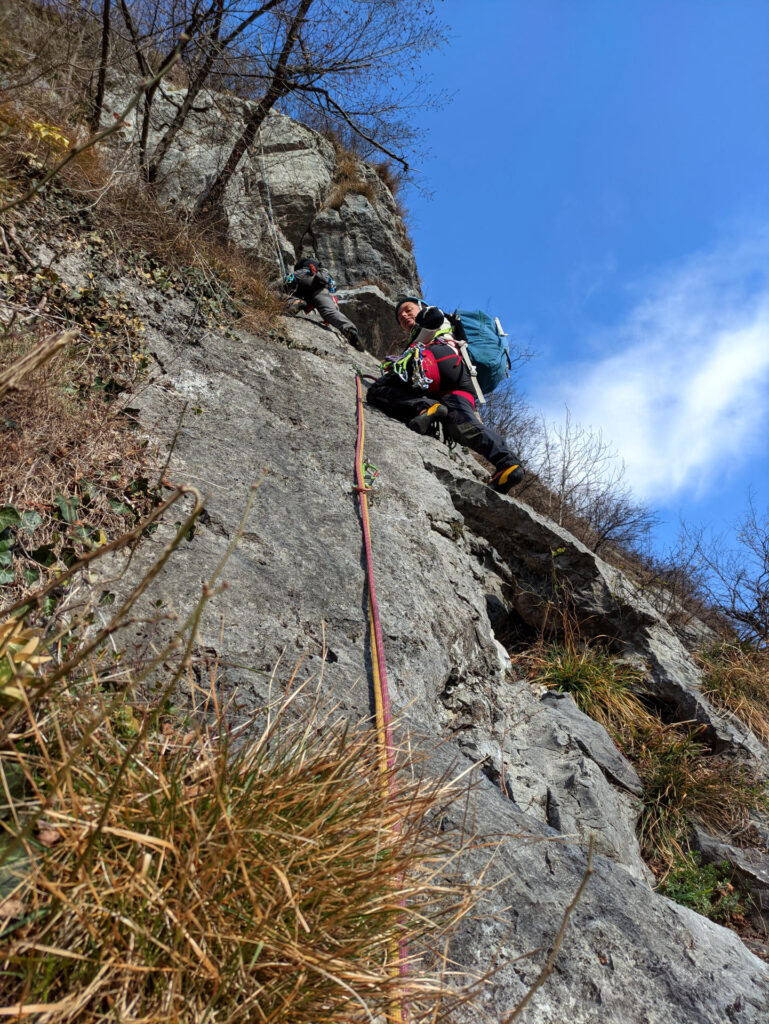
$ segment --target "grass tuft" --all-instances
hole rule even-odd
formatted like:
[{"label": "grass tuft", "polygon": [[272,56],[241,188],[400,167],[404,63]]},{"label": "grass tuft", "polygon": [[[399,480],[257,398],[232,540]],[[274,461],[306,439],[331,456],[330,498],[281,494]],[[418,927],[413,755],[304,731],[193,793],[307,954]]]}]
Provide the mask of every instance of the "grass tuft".
[{"label": "grass tuft", "polygon": [[339,144],[335,143],[337,159],[331,191],[326,199],[326,206],[331,209],[339,210],[346,196],[351,193],[364,195],[371,202],[375,196],[375,189],[373,183],[362,177],[359,165],[360,161],[354,154],[342,148]]},{"label": "grass tuft", "polygon": [[700,730],[688,728],[687,723],[666,726],[656,722],[637,729],[626,752],[634,763],[644,787],[644,807],[640,827],[642,852],[657,870],[666,873],[676,857],[685,850],[691,820],[708,828],[725,834],[742,832],[748,827],[750,811],[767,804],[765,789],[759,777],[744,765],[712,755],[698,737]]},{"label": "grass tuft", "polygon": [[735,642],[723,642],[699,655],[699,662],[704,674],[703,693],[718,709],[734,715],[765,743],[769,742],[769,651],[761,652]]},{"label": "grass tuft", "polygon": [[552,689],[571,694],[581,711],[600,723],[616,739],[628,734],[650,717],[637,692],[642,687],[642,673],[634,667],[617,661],[606,649],[597,645],[581,644],[570,636],[561,641],[538,646],[524,656],[534,680]]},{"label": "grass tuft", "polygon": [[398,971],[399,942],[424,944],[466,910],[466,894],[445,881],[447,847],[427,821],[453,796],[443,782],[423,783],[400,772],[384,786],[370,729],[335,726],[317,710],[300,722],[290,712],[291,699],[247,717],[219,704],[215,672],[205,692],[189,668],[191,712],[187,723],[167,711],[167,690],[155,704],[132,699],[133,686],[115,693],[115,669],[102,654],[83,671],[68,673],[42,701],[33,697],[46,687],[39,639],[15,619],[1,628],[11,651],[5,696],[16,701],[15,729],[0,751],[0,930],[3,936],[1,1013],[44,1013],[46,1021],[230,1021],[247,1019],[291,1023],[390,1019],[395,1003],[408,997],[413,1021],[433,1019],[444,1000],[455,999],[413,957],[407,976]]}]

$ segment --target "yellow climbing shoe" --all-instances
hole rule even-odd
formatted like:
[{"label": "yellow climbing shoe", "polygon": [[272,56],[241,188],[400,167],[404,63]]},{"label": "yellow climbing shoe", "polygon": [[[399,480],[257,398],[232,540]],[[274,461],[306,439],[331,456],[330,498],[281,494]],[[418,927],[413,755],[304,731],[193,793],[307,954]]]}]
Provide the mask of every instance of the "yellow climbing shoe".
[{"label": "yellow climbing shoe", "polygon": [[500,493],[507,493],[524,479],[524,471],[520,465],[515,464],[497,471],[491,478],[489,482],[491,487],[496,491]]},{"label": "yellow climbing shoe", "polygon": [[408,422],[408,427],[413,430],[422,434],[426,434],[430,429],[432,425],[445,420],[448,415],[448,410],[446,406],[439,402],[434,403],[425,407],[419,414]]}]

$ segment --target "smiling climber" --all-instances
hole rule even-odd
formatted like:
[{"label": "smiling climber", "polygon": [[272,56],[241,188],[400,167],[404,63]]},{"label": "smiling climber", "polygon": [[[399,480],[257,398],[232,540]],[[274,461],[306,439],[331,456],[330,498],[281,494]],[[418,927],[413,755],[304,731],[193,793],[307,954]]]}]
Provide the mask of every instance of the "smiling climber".
[{"label": "smiling climber", "polygon": [[448,437],[482,455],[496,468],[488,484],[495,490],[505,494],[523,479],[524,471],[499,434],[482,422],[475,409],[476,399],[472,377],[461,348],[452,332],[452,324],[441,309],[413,296],[404,296],[396,299],[395,313],[397,321],[407,337],[407,347],[400,356],[385,360],[381,366],[385,373],[368,388],[367,401],[422,434],[434,433],[439,422]]}]

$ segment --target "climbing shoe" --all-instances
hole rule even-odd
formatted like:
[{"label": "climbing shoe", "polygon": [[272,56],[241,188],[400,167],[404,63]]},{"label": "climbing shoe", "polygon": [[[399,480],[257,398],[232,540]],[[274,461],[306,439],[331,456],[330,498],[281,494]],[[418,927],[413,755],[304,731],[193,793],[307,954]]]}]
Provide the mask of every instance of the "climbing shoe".
[{"label": "climbing shoe", "polygon": [[425,434],[430,430],[433,425],[445,420],[448,414],[448,410],[446,406],[438,402],[426,407],[415,417],[408,422],[408,427],[418,433]]},{"label": "climbing shoe", "polygon": [[302,312],[306,312],[308,307],[305,301],[301,298],[294,297],[286,301],[284,308],[284,314],[290,316],[295,316]]},{"label": "climbing shoe", "polygon": [[515,464],[498,470],[489,481],[491,488],[500,493],[507,493],[514,487],[522,481],[524,477],[524,471],[520,465]]},{"label": "climbing shoe", "polygon": [[363,344],[356,329],[352,327],[344,331],[344,334],[349,344],[359,351],[363,351]]}]

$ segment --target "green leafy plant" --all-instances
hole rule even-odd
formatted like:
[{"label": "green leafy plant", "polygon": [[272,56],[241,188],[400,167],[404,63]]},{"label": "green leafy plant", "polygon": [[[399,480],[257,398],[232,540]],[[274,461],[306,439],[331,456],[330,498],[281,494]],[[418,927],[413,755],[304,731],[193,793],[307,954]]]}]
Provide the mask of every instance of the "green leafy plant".
[{"label": "green leafy plant", "polygon": [[659,885],[659,890],[663,895],[720,923],[728,923],[734,916],[744,916],[750,907],[750,898],[731,880],[731,869],[727,862],[703,864],[698,854],[690,853],[676,858],[663,882]]}]

